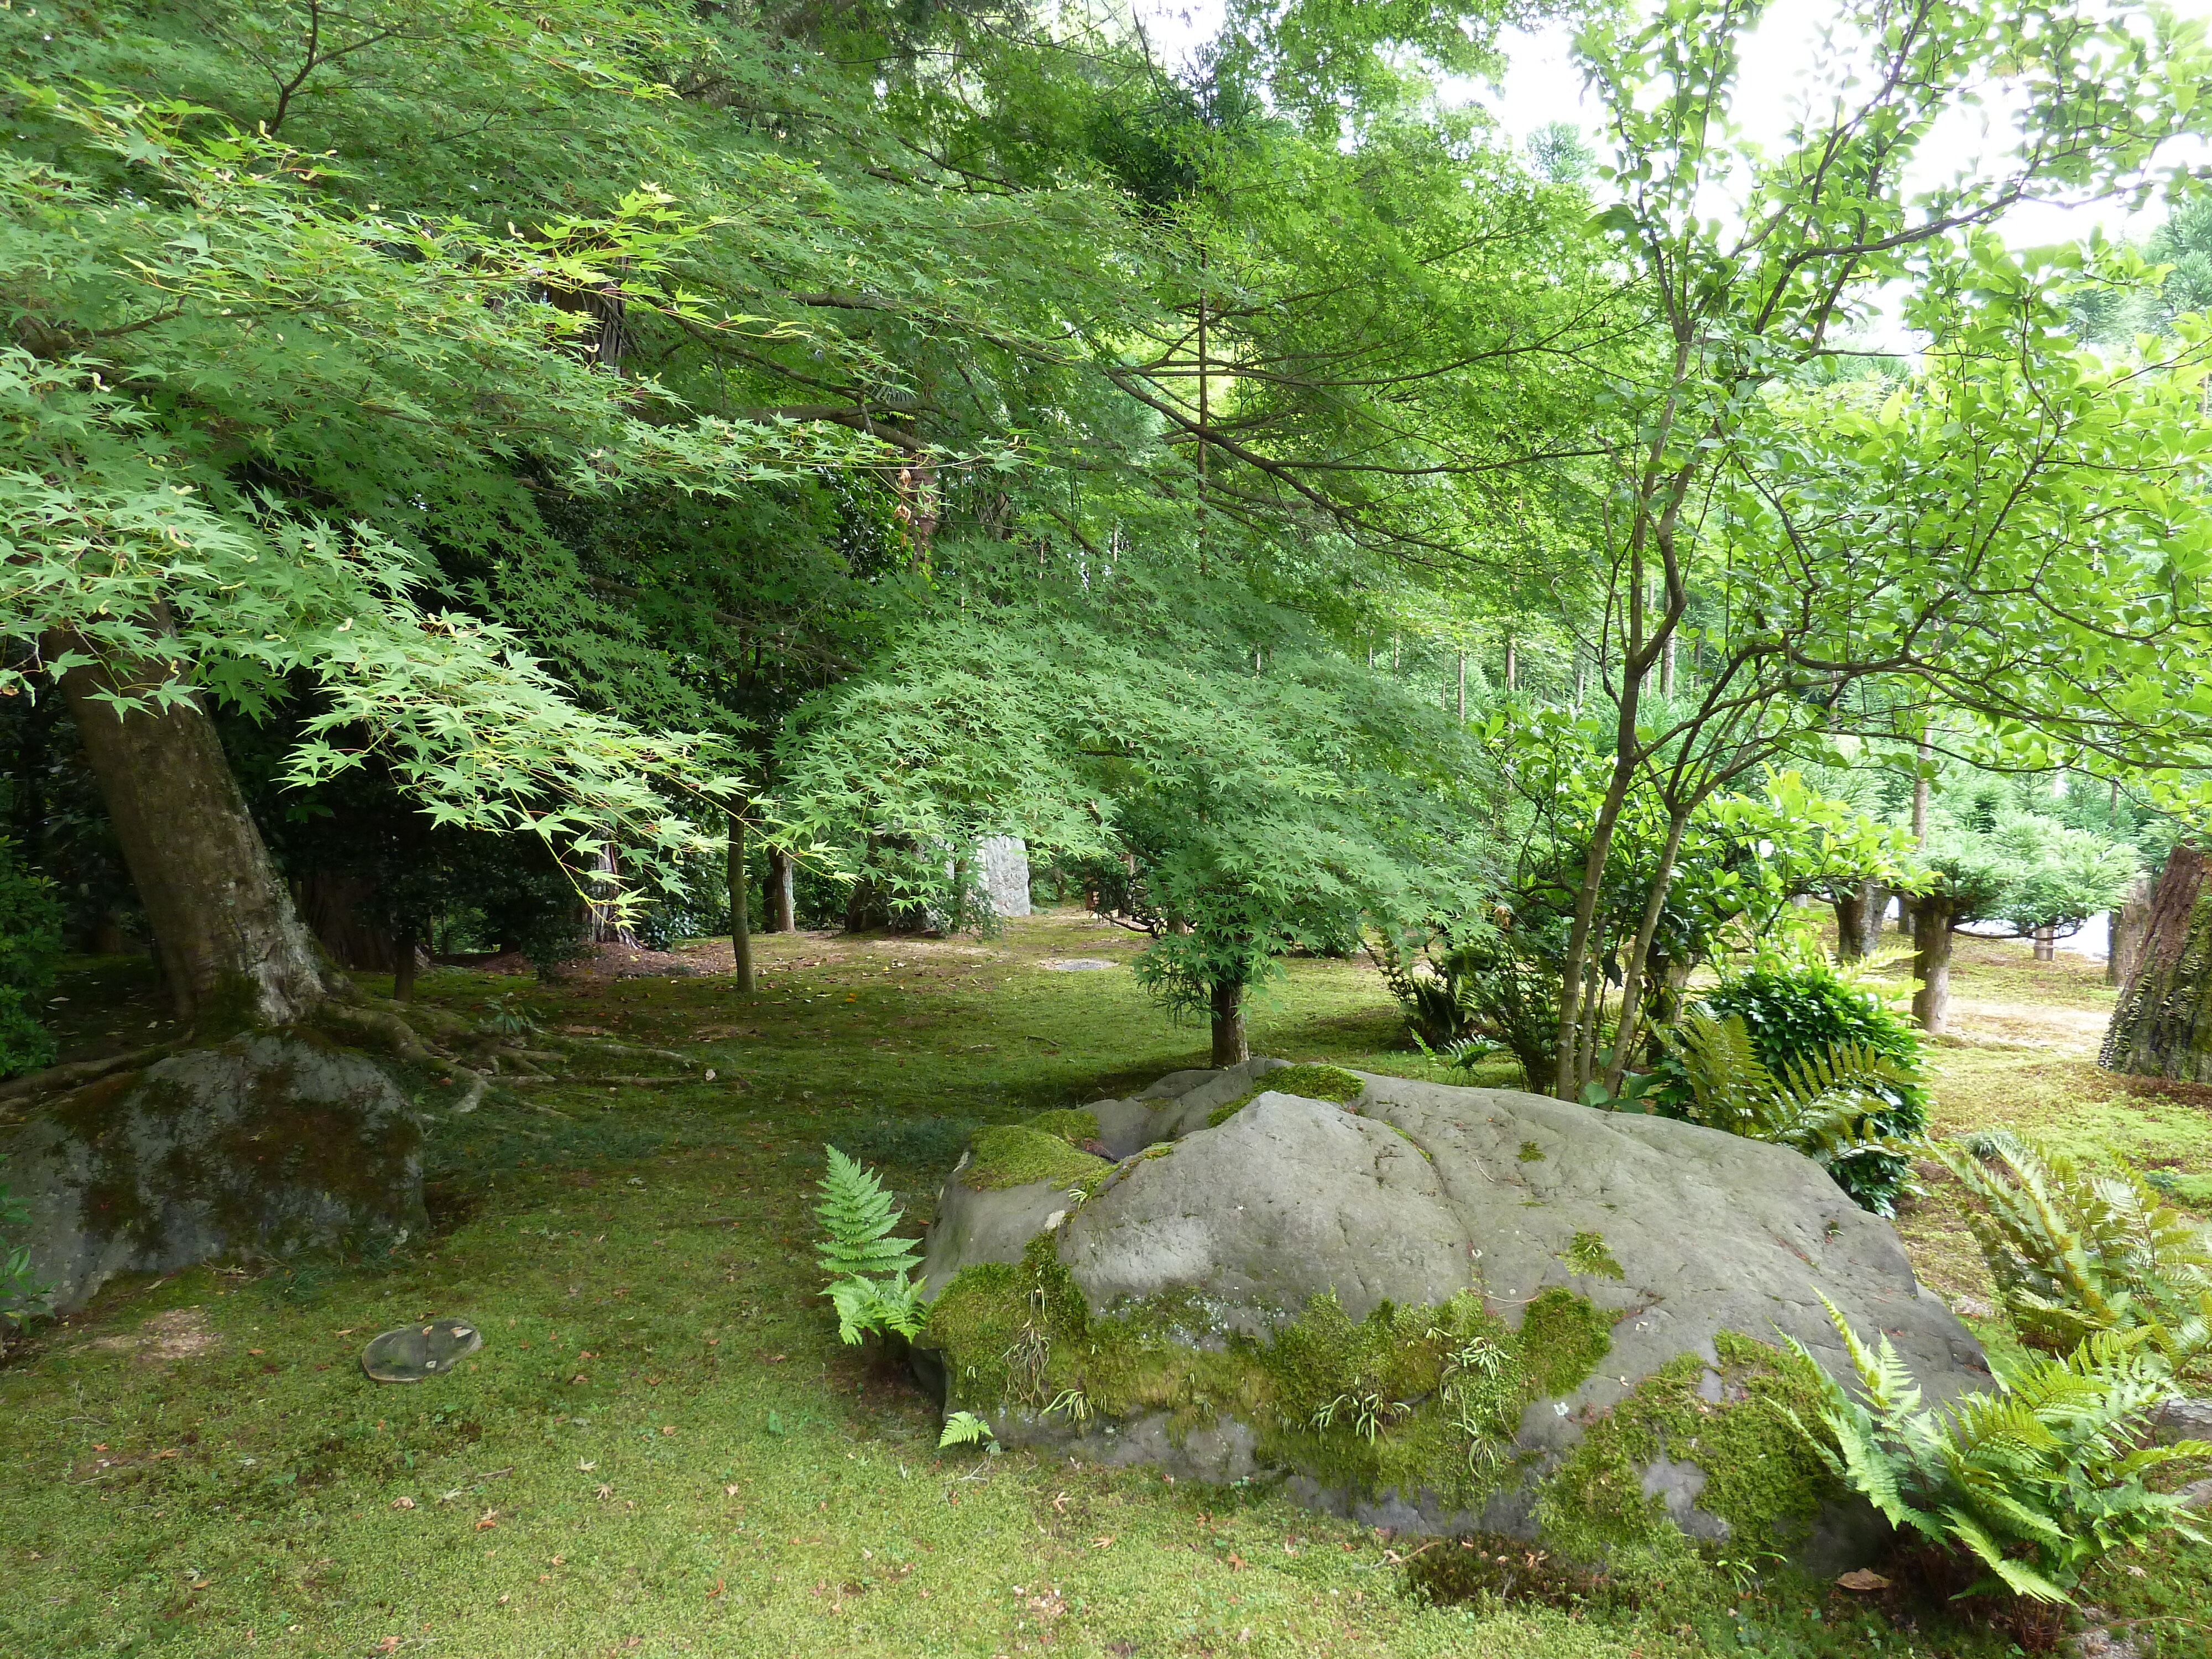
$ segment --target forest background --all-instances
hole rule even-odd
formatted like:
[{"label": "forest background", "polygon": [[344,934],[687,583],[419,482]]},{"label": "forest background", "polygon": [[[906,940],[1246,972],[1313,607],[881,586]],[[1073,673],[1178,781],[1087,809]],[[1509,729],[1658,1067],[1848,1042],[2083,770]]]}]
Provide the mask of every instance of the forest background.
[{"label": "forest background", "polygon": [[[1782,143],[1741,140],[1729,110],[1759,6],[1713,0],[1658,11],[1241,6],[1179,74],[1128,19],[1079,11],[452,4],[11,9],[5,14],[9,310],[6,742],[21,936],[152,943],[179,1015],[288,1019],[342,992],[328,965],[411,975],[421,947],[528,950],[550,967],[587,933],[657,939],[803,915],[928,927],[978,916],[975,845],[1010,832],[1151,940],[1139,974],[1238,1058],[1246,998],[1293,951],[1366,949],[1460,1007],[1431,1034],[1508,1029],[1530,1084],[1570,1096],[1618,1091],[1698,965],[1771,941],[1808,896],[1863,916],[1898,890],[1919,910],[1920,1023],[1938,1030],[1950,932],[1978,919],[2049,936],[2113,903],[2204,801],[2202,213],[2187,195],[2207,64],[2200,25],[2124,9],[2040,21],[1998,5],[1843,9]],[[1517,147],[1440,86],[1501,73],[1500,27],[1557,15],[1576,27],[1608,158],[1564,125]],[[2008,249],[1991,228],[2024,204],[2178,203],[2153,245]],[[1918,160],[1948,111],[1983,100],[2005,138],[1954,175]],[[31,967],[10,984],[17,1070],[40,1059]]]}]

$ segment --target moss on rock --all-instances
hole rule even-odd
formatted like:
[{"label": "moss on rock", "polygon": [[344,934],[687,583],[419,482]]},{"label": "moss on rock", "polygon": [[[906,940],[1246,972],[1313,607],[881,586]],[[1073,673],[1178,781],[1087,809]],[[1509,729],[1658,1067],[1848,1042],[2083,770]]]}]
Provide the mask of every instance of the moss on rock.
[{"label": "moss on rock", "polygon": [[1207,1116],[1206,1127],[1218,1127],[1262,1093],[1277,1092],[1347,1106],[1363,1094],[1365,1085],[1358,1077],[1342,1068],[1327,1065],[1310,1064],[1281,1067],[1267,1073],[1244,1094],[1214,1109]]},{"label": "moss on rock", "polygon": [[1547,1537],[1570,1554],[1592,1558],[1613,1547],[1662,1543],[1678,1532],[1660,1497],[1645,1494],[1640,1473],[1660,1457],[1694,1464],[1705,1476],[1697,1508],[1727,1522],[1735,1539],[1786,1551],[1803,1543],[1823,1503],[1843,1495],[1841,1488],[1787,1414],[1816,1424],[1822,1396],[1820,1377],[1811,1361],[1725,1330],[1716,1337],[1717,1368],[1695,1353],[1682,1354],[1645,1377],[1632,1394],[1589,1429],[1581,1443],[1546,1483],[1538,1504],[1538,1519]]},{"label": "moss on rock", "polygon": [[1571,1393],[1590,1376],[1610,1349],[1613,1316],[1595,1307],[1590,1301],[1563,1287],[1553,1287],[1536,1295],[1525,1310],[1518,1340],[1519,1351],[1539,1395],[1560,1398]]},{"label": "moss on rock", "polygon": [[1078,1150],[1058,1134],[1029,1125],[989,1127],[975,1133],[970,1142],[971,1160],[958,1177],[966,1185],[976,1190],[997,1190],[1043,1181],[1074,1189],[1107,1174],[1113,1166],[1106,1160]]},{"label": "moss on rock", "polygon": [[1357,1493],[1432,1491],[1459,1504],[1477,1504],[1513,1473],[1518,1421],[1527,1403],[1550,1392],[1571,1390],[1607,1351],[1606,1315],[1569,1290],[1546,1291],[1516,1334],[1471,1290],[1431,1306],[1382,1305],[1354,1322],[1332,1294],[1316,1297],[1261,1338],[1231,1326],[1222,1308],[1185,1289],[1093,1312],[1057,1256],[1054,1236],[1033,1239],[1020,1264],[984,1263],[963,1269],[933,1304],[923,1343],[944,1352],[951,1409],[1037,1411],[1074,1393],[1091,1412],[1125,1422],[1161,1413],[1182,1433],[1230,1417],[1255,1431],[1261,1461]]},{"label": "moss on rock", "polygon": [[1058,1137],[1072,1145],[1098,1139],[1100,1132],[1099,1121],[1094,1112],[1079,1109],[1066,1109],[1047,1112],[1028,1120],[1024,1127]]}]

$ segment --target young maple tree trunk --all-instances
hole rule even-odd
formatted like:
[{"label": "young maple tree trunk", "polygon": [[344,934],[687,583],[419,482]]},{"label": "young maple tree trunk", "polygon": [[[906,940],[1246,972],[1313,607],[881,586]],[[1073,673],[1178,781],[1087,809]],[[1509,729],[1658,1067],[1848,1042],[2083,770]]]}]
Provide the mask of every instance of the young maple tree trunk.
[{"label": "young maple tree trunk", "polygon": [[[191,1021],[216,1011],[255,1024],[283,1024],[301,1018],[337,989],[252,819],[211,721],[196,700],[119,713],[99,694],[148,692],[167,678],[161,665],[149,664],[139,673],[81,665],[64,675],[62,686],[149,924],[163,974],[179,1018]],[[49,654],[68,648],[66,641],[55,641]]]},{"label": "young maple tree trunk", "polygon": [[740,819],[733,816],[729,820],[726,851],[726,876],[732,934],[733,975],[741,994],[750,996],[755,988],[750,941],[750,889],[745,827]]},{"label": "young maple tree trunk", "polygon": [[1249,1058],[1243,1010],[1243,987],[1240,984],[1216,982],[1211,991],[1212,1040],[1211,1066],[1223,1067],[1242,1064]]},{"label": "young maple tree trunk", "polygon": [[2100,1064],[2116,1072],[2212,1083],[2212,896],[2204,892],[2208,860],[2203,850],[2180,844],[2172,849],[2150,896],[2148,921],[2133,969],[2121,990],[2100,1054]]},{"label": "young maple tree trunk", "polygon": [[1912,969],[1921,985],[1913,998],[1912,1014],[1920,1029],[1932,1035],[1945,1032],[1948,1022],[1948,982],[1956,907],[1948,895],[1929,894],[1918,898],[1913,906],[1915,951]]}]

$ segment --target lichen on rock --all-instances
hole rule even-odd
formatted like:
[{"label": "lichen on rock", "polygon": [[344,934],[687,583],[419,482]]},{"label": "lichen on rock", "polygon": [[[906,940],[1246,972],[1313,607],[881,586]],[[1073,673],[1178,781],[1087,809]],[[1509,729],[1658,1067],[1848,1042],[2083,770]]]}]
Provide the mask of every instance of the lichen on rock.
[{"label": "lichen on rock", "polygon": [[375,1060],[308,1029],[247,1033],[163,1059],[142,1072],[120,1073],[72,1091],[10,1136],[11,1181],[32,1212],[26,1236],[37,1276],[56,1285],[58,1307],[77,1308],[117,1272],[160,1272],[229,1256],[273,1258],[389,1242],[426,1229],[422,1178],[422,1123],[409,1100]]}]

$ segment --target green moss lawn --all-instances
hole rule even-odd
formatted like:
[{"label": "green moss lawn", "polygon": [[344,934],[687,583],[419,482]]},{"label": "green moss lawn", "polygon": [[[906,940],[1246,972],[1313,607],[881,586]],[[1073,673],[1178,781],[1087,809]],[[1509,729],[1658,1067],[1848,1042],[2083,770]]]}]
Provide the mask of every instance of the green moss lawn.
[{"label": "green moss lawn", "polygon": [[[1059,912],[984,942],[781,936],[758,941],[763,988],[748,1002],[720,975],[586,980],[560,987],[451,969],[425,975],[422,995],[469,1015],[501,996],[539,1022],[685,1049],[715,1077],[673,1086],[544,1085],[455,1118],[440,1109],[461,1091],[432,1073],[434,1232],[386,1261],[226,1267],[118,1285],[0,1368],[0,1655],[995,1655],[1565,1656],[2006,1654],[2013,1642],[1920,1605],[1780,1577],[1753,1583],[1748,1561],[1686,1565],[1565,1608],[1516,1600],[1432,1607],[1407,1595],[1403,1558],[1425,1547],[1299,1510],[1266,1491],[1208,1490],[1016,1454],[936,1450],[934,1410],[897,1370],[837,1341],[811,1267],[811,1189],[829,1139],[883,1166],[919,1225],[969,1130],[1095,1098],[1203,1060],[1203,1033],[1169,1024],[1119,969],[1054,972],[1050,960],[1133,955],[1131,935]],[[1938,1127],[2018,1123],[2089,1152],[2212,1183],[2212,1093],[2132,1093],[2093,1066],[2108,995],[2094,966],[1967,944],[1957,972],[1958,1041],[1934,1054]],[[1421,1076],[1376,976],[1362,963],[1301,961],[1251,1019],[1255,1051]],[[2148,1655],[2211,1652],[2212,1552],[2179,1545],[2103,1569],[2087,1591]],[[378,1329],[434,1314],[477,1321],[486,1346],[454,1376],[410,1387],[368,1382],[355,1356]],[[86,1050],[161,1018],[137,965],[94,961],[73,969],[56,1012]],[[1925,1277],[1954,1298],[1986,1293],[1970,1247],[1938,1194],[1902,1223]]]}]

